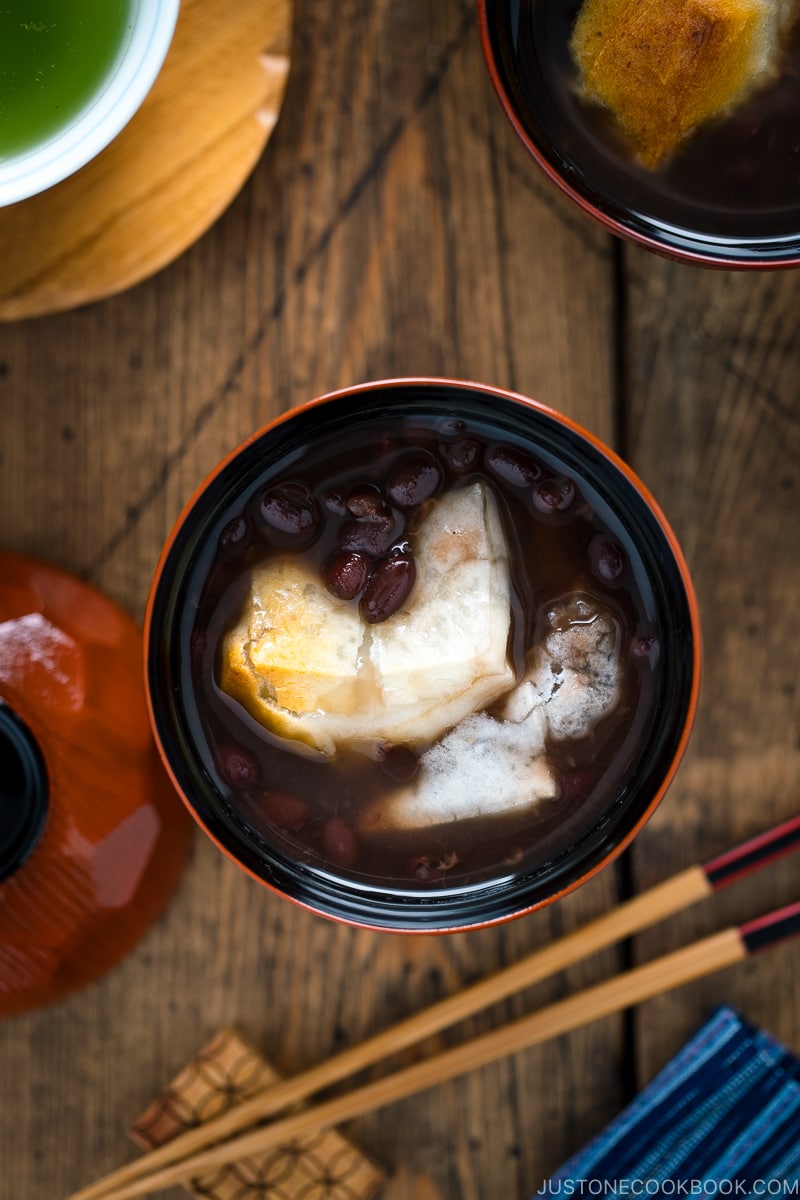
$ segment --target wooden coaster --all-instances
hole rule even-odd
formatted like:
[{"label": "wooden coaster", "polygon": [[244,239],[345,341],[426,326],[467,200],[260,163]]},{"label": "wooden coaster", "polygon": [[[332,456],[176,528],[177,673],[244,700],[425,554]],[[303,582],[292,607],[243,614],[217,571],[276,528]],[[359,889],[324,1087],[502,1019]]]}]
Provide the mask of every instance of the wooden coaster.
[{"label": "wooden coaster", "polygon": [[239,191],[263,150],[280,112],[289,66],[291,0],[183,0],[174,39],[160,76],[138,113],[112,144],[78,173],[42,194],[0,210],[0,320],[12,320],[67,309],[111,295],[141,281],[175,259],[209,228]]},{"label": "wooden coaster", "polygon": [[[211,1175],[187,1184],[188,1194],[200,1200],[311,1200],[371,1200],[385,1179],[382,1173],[335,1130],[329,1130],[216,1169]],[[187,1129],[212,1119],[242,1100],[269,1086],[279,1078],[273,1067],[234,1030],[224,1029],[190,1062],[137,1120],[131,1131],[134,1141],[145,1150],[155,1148]]]}]

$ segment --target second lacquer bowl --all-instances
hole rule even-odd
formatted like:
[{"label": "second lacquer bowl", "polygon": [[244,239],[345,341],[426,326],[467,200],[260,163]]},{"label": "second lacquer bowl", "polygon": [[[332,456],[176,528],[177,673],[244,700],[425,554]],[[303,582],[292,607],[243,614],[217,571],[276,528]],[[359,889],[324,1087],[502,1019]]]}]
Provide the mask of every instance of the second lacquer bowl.
[{"label": "second lacquer bowl", "polygon": [[[550,181],[580,209],[612,233],[668,257],[702,266],[770,269],[800,264],[800,209],[798,205],[798,124],[800,120],[800,20],[781,39],[774,74],[728,114],[708,121],[687,138],[677,151],[653,169],[641,165],[629,138],[605,108],[586,97],[571,45],[579,5],[559,0],[478,0],[481,39],[489,75],[504,111],[525,148]],[[644,5],[661,21],[660,5]],[[667,78],[676,65],[671,60],[664,68]],[[620,13],[624,6],[609,4],[610,12]],[[636,77],[628,63],[627,79]]]}]

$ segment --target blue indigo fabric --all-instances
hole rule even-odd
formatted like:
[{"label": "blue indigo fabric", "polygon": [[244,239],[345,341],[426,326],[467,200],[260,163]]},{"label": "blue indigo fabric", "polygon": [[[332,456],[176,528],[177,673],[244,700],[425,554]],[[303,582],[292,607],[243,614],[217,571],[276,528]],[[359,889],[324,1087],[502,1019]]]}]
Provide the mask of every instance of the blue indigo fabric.
[{"label": "blue indigo fabric", "polygon": [[792,1196],[800,1200],[800,1060],[763,1031],[747,1023],[732,1009],[722,1006],[619,1117],[543,1185],[538,1196],[653,1197],[773,1197]]}]

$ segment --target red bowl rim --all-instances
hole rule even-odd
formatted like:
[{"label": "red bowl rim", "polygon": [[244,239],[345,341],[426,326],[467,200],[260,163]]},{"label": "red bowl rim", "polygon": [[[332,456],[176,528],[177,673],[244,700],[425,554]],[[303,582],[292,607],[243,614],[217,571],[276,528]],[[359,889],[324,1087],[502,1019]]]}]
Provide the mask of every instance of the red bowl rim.
[{"label": "red bowl rim", "polygon": [[[149,593],[144,620],[145,686],[147,705],[154,737],[165,768],[177,792],[193,817],[213,843],[239,868],[261,885],[299,907],[337,923],[373,931],[415,936],[462,932],[500,925],[548,906],[580,887],[617,858],[630,844],[657,809],[673,780],[685,752],[697,712],[703,658],[698,601],[686,561],[676,537],[659,504],[633,470],[604,442],[571,418],[540,402],[508,389],[469,380],[435,376],[410,376],[389,378],[357,384],[328,392],[281,413],[240,443],[219,462],[192,494],[179,515],[161,551]],[[183,525],[211,482],[249,446],[297,414],[341,398],[406,386],[426,387],[430,386],[477,391],[523,404],[554,419],[588,442],[622,474],[640,495],[654,515],[667,541],[680,575],[688,603],[694,649],[690,692],[683,728],[669,768],[646,809],[631,828],[605,856],[582,874],[546,898],[503,915],[466,924],[432,928],[425,927],[397,929],[328,913],[277,888],[242,862],[208,827],[196,811],[178,781],[161,740],[153,707],[147,665],[155,597],[166,561]]]}]

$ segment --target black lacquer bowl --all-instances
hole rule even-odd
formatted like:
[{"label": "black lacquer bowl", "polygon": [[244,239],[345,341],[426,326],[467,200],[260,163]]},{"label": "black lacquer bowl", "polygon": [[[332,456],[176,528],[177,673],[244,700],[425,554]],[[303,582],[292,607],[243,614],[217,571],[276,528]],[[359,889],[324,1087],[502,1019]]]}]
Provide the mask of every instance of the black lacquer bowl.
[{"label": "black lacquer bowl", "polygon": [[662,255],[701,266],[765,268],[797,266],[800,262],[800,20],[785,48],[778,81],[757,92],[724,121],[716,121],[699,131],[664,168],[651,172],[638,165],[607,113],[582,99],[568,45],[572,26],[580,6],[577,0],[477,0],[482,43],[489,75],[508,119],[533,159],[560,191],[611,232]]},{"label": "black lacquer bowl", "polygon": [[[363,927],[410,932],[459,930],[499,922],[545,905],[587,880],[626,846],[661,801],[683,753],[696,709],[700,670],[699,618],[691,582],[678,544],[658,506],[634,473],[598,440],[570,420],[529,399],[495,388],[452,380],[408,379],[364,384],[320,398],[281,417],[235,450],[199,488],[179,519],[163,551],[150,596],[146,621],[147,685],[152,724],[167,769],[190,811],[217,845],[257,880],[293,901],[320,914]],[[637,550],[661,644],[657,689],[641,739],[619,785],[567,837],[518,867],[500,864],[471,879],[436,878],[430,885],[344,870],[293,851],[290,839],[274,837],[254,823],[221,780],[203,741],[203,714],[194,681],[192,623],[220,536],[231,514],[275,462],[299,463],[307,448],[331,439],[352,443],[363,428],[366,445],[376,422],[450,421],[454,418],[558,460],[578,481],[597,512],[602,510]],[[267,786],[286,787],[284,779],[264,780]]]}]

